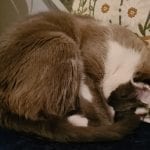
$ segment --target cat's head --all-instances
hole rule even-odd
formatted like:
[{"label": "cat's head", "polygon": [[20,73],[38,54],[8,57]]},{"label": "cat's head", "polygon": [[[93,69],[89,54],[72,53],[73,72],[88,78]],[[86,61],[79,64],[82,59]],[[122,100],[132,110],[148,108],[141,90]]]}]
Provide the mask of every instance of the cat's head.
[{"label": "cat's head", "polygon": [[104,94],[109,104],[119,110],[127,109],[131,107],[137,103],[138,101],[136,100],[141,100],[141,101],[150,105],[150,50],[149,48],[144,46],[142,50],[139,51],[133,48],[127,48],[122,46],[116,42],[111,41],[109,44],[109,48],[105,64],[105,73],[102,85]]}]

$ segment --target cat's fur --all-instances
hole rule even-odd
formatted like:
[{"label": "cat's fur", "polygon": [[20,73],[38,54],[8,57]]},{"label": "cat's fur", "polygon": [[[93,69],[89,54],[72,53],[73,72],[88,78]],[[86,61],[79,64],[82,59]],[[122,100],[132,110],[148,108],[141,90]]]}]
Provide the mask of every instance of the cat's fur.
[{"label": "cat's fur", "polygon": [[[61,12],[48,12],[35,15],[28,18],[24,21],[17,24],[13,27],[1,37],[0,46],[0,125],[9,128],[14,129],[18,131],[29,132],[57,141],[85,141],[108,140],[117,140],[124,136],[134,129],[139,124],[139,118],[130,110],[120,119],[116,122],[112,122],[111,114],[110,114],[106,100],[116,88],[122,84],[128,83],[137,71],[140,70],[147,53],[144,43],[128,30],[118,26],[108,26],[110,27],[101,26],[98,22],[91,18],[87,17],[75,16]],[[119,47],[121,56],[111,56],[111,50]],[[124,68],[123,71],[124,74],[131,72],[121,80],[115,81],[123,75],[119,67]],[[128,64],[121,66],[117,65],[128,62],[127,57],[133,54]],[[131,65],[129,63],[133,63],[133,67],[126,71],[126,68]],[[117,78],[112,74],[115,70],[117,73]],[[122,56],[123,51],[126,55],[125,60]],[[79,123],[73,122],[77,119],[81,120]],[[116,47],[113,47],[113,42],[115,42]],[[118,62],[117,57],[122,57]],[[110,64],[113,69],[110,71]],[[119,62],[122,58],[123,61]]]}]

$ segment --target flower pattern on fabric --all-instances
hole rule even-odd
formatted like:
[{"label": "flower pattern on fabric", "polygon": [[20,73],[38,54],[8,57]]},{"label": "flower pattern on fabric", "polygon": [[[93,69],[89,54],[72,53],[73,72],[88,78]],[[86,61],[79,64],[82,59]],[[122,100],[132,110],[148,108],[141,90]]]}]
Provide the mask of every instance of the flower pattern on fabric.
[{"label": "flower pattern on fabric", "polygon": [[[128,28],[137,34],[137,35],[145,37],[149,37],[150,35],[150,0],[74,0],[74,2],[72,8],[72,12],[75,13],[82,15],[88,15],[93,16],[105,24],[110,24],[110,23],[114,24],[118,24],[124,26]],[[91,7],[92,9],[92,14],[91,11]]]},{"label": "flower pattern on fabric", "polygon": [[113,3],[112,4],[112,0],[101,0],[97,0],[96,3],[94,10],[94,17],[99,20],[104,24],[115,23],[117,22],[118,24],[118,18],[119,14],[118,9],[120,2],[117,0],[113,0],[115,2]]},{"label": "flower pattern on fabric", "polygon": [[150,8],[150,1],[144,0],[140,1],[142,0],[125,0],[123,1],[122,10],[122,25],[124,25],[126,26],[134,32],[138,34],[139,36],[143,36],[150,35],[150,18],[149,14]]},{"label": "flower pattern on fabric", "polygon": [[107,13],[109,10],[110,6],[106,3],[102,5],[101,10],[103,13]]},{"label": "flower pattern on fabric", "polygon": [[130,18],[135,17],[135,16],[137,13],[137,9],[132,7],[128,9],[128,15]]}]

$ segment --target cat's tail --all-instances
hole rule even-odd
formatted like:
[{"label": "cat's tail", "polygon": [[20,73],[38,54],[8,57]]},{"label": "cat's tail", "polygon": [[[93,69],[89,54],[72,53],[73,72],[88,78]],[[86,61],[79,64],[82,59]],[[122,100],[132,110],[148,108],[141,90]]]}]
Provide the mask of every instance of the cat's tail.
[{"label": "cat's tail", "polygon": [[49,139],[54,141],[67,142],[80,142],[103,141],[107,141],[118,140],[130,133],[134,129],[138,126],[139,122],[139,118],[136,117],[138,116],[133,115],[127,116],[129,117],[122,120],[112,124],[113,125],[102,126],[96,127],[92,126],[84,127],[74,126],[67,121],[69,120],[64,119],[60,119],[55,117],[50,119],[49,121],[44,120],[36,121],[27,120],[23,118],[21,118],[16,115],[8,114],[9,115],[5,115],[5,118],[1,117],[2,120],[0,120],[0,125],[7,128],[14,129],[17,131],[22,132],[35,134]]}]

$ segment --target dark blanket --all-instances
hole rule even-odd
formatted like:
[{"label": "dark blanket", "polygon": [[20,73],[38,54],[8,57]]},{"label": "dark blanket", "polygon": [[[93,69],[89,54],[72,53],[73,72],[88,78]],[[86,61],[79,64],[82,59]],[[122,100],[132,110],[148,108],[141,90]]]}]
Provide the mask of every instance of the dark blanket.
[{"label": "dark blanket", "polygon": [[79,149],[86,150],[150,150],[150,124],[142,123],[141,123],[140,127],[131,135],[127,137],[120,141],[116,142],[111,142],[87,143],[71,143],[67,144],[52,142],[31,136],[18,133],[4,129],[1,129],[0,127],[0,150],[71,150],[81,150]]}]

